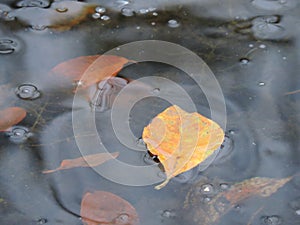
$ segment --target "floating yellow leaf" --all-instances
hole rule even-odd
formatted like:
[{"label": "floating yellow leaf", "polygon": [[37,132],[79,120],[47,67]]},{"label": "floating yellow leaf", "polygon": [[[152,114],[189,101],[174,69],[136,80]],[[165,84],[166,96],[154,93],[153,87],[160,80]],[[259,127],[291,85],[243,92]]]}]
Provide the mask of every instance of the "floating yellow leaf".
[{"label": "floating yellow leaf", "polygon": [[197,113],[189,113],[175,105],[170,107],[155,117],[149,125],[144,128],[142,137],[147,146],[148,149],[152,154],[157,156],[164,168],[166,175],[166,180],[161,184],[155,187],[157,189],[164,187],[172,177],[189,170],[205,160],[209,156],[221,145],[224,139],[224,133],[220,126],[213,121]]}]

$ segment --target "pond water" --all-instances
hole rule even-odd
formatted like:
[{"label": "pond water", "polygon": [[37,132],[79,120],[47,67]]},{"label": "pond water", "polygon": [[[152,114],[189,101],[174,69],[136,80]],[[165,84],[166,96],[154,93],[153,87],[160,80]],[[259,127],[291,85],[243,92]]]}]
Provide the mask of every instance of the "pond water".
[{"label": "pond water", "polygon": [[[298,174],[300,167],[299,127],[300,105],[299,53],[300,49],[300,5],[298,0],[203,0],[147,1],[135,0],[91,1],[1,0],[0,8],[0,110],[14,106],[23,107],[27,112],[26,118],[16,125],[0,133],[0,225],[23,224],[79,225],[83,223],[80,217],[81,200],[84,193],[99,190],[111,192],[127,200],[136,209],[141,225],[163,224],[198,224],[183,210],[186,196],[200,180],[209,192],[211,184],[224,186],[254,177],[283,178]],[[94,140],[91,133],[74,134],[72,123],[72,110],[81,113],[81,105],[72,108],[74,97],[71,84],[64,86],[60,80],[50,75],[49,71],[58,64],[75,57],[101,54],[125,44],[143,40],[158,40],[171,42],[187,48],[203,59],[217,79],[225,99],[227,120],[225,141],[214,161],[206,168],[198,168],[172,180],[168,185],[160,190],[154,190],[155,185],[137,186],[123,185],[110,181],[89,168],[77,168],[44,175],[43,170],[57,168],[62,160],[82,156],[77,144],[78,139]],[[291,225],[300,224],[300,177],[296,176],[270,197],[253,197],[234,206],[214,224],[282,224]],[[118,77],[122,78],[120,86],[125,85],[127,81],[156,76],[170,80],[181,86],[189,95],[199,113],[210,117],[209,105],[204,92],[186,73],[172,66],[156,62],[142,62],[131,64],[119,72]],[[143,128],[157,115],[171,104],[159,97],[159,93],[171,90],[171,84],[162,82],[159,88],[151,89],[153,96],[142,99],[133,106],[127,121],[136,140],[137,148],[144,149],[141,139]],[[153,163],[143,151],[134,151],[120,142],[112,127],[111,109],[95,111],[95,124],[104,146],[112,152],[119,151],[121,161],[134,165],[141,166]],[[128,103],[124,102],[118,108],[122,113]],[[147,89],[150,85],[144,82],[141,87]],[[77,126],[86,126],[75,120]],[[82,105],[86,105],[86,100],[82,99]],[[94,154],[98,149],[90,149]],[[127,174],[129,180],[132,174]],[[138,54],[145,54],[139,50]]]}]

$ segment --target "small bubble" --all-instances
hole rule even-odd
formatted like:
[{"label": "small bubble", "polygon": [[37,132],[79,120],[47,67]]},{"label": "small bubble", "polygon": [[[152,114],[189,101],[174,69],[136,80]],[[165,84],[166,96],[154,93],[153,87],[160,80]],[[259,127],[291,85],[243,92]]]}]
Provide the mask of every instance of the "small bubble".
[{"label": "small bubble", "polygon": [[116,50],[119,51],[120,51],[120,47],[117,47]]},{"label": "small bubble", "polygon": [[222,190],[227,190],[229,187],[230,186],[226,183],[222,183],[221,182],[220,187]]},{"label": "small bubble", "polygon": [[266,48],[266,45],[265,44],[261,44],[260,43],[259,48],[264,49]]},{"label": "small bubble", "polygon": [[15,126],[11,128],[6,132],[6,135],[10,138],[8,139],[14,143],[18,144],[23,142],[33,135],[30,133],[28,128],[21,126]]},{"label": "small bubble", "polygon": [[260,82],[259,81],[258,86],[265,86],[265,82]]},{"label": "small bubble", "polygon": [[172,218],[176,217],[176,213],[172,210],[164,210],[161,214],[162,217],[166,218],[170,219],[168,218]]},{"label": "small bubble", "polygon": [[56,8],[55,10],[60,13],[64,13],[68,11],[68,8],[62,7],[64,8]]},{"label": "small bubble", "polygon": [[155,88],[150,92],[154,95],[158,95],[160,93],[160,89],[159,88]]},{"label": "small bubble", "polygon": [[106,15],[105,15],[101,16],[101,18],[102,20],[106,21],[110,20],[110,17]]},{"label": "small bubble", "polygon": [[41,94],[39,90],[34,85],[28,84],[23,84],[16,88],[15,93],[18,97],[24,100],[33,100],[39,98]]},{"label": "small bubble", "polygon": [[46,224],[48,222],[47,219],[43,218],[41,218],[37,220],[37,224]]},{"label": "small bubble", "polygon": [[141,14],[145,14],[149,12],[149,10],[147,9],[140,9],[138,12]]},{"label": "small bubble", "polygon": [[300,216],[300,209],[298,209],[295,211],[296,215]]},{"label": "small bubble", "polygon": [[157,24],[155,22],[151,22],[151,25],[154,26]]},{"label": "small bubble", "polygon": [[32,29],[37,31],[41,31],[46,29],[47,27],[44,25],[35,25],[31,26]]},{"label": "small bubble", "polygon": [[286,60],[288,58],[284,56],[284,57],[281,58],[284,60]]},{"label": "small bubble", "polygon": [[94,13],[93,15],[92,13],[92,18],[95,19],[99,19],[101,16],[101,14],[99,13]]},{"label": "small bubble", "polygon": [[138,30],[142,27],[139,26],[137,26],[136,29]]},{"label": "small bubble", "polygon": [[125,7],[121,9],[121,14],[126,17],[130,17],[134,16],[134,10],[130,8],[126,7]]},{"label": "small bubble", "polygon": [[263,224],[272,225],[280,225],[281,223],[281,219],[280,217],[276,215],[271,215],[273,216],[264,216],[262,219],[262,221],[265,223]]},{"label": "small bubble", "polygon": [[154,16],[158,16],[158,13],[157,12],[153,12],[152,15]]},{"label": "small bubble", "polygon": [[171,28],[176,28],[180,26],[180,25],[177,20],[173,19],[172,19],[168,21],[168,26]]},{"label": "small bubble", "polygon": [[228,131],[230,135],[231,134],[235,134],[235,130],[232,130],[232,129]]},{"label": "small bubble", "polygon": [[208,197],[204,197],[206,198],[203,198],[203,202],[205,203],[209,203],[211,200],[212,199]]},{"label": "small bubble", "polygon": [[249,44],[249,47],[252,48],[255,46],[253,44]]},{"label": "small bubble", "polygon": [[250,61],[248,58],[241,58],[240,61],[241,64],[244,65],[248,64]]},{"label": "small bubble", "polygon": [[212,194],[214,191],[213,185],[211,184],[203,184],[201,187],[201,193],[206,194]]},{"label": "small bubble", "polygon": [[143,161],[147,164],[150,165],[157,164],[159,162],[157,156],[153,156],[151,155],[147,152],[143,157]]},{"label": "small bubble", "polygon": [[0,39],[0,54],[10,54],[14,52],[17,46],[17,43],[15,41],[8,39]]},{"label": "small bubble", "polygon": [[121,214],[117,217],[115,222],[117,223],[115,224],[128,224],[129,220],[129,215],[124,213],[122,214]]},{"label": "small bubble", "polygon": [[98,6],[98,7],[95,8],[95,12],[98,13],[100,13],[101,14],[106,12],[106,8]]}]

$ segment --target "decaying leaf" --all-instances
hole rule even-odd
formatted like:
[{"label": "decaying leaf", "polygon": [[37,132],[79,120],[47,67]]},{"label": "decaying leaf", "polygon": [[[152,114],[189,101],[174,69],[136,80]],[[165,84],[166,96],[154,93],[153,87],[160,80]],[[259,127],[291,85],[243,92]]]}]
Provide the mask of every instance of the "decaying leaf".
[{"label": "decaying leaf", "polygon": [[69,169],[77,167],[95,167],[99,165],[104,163],[109,160],[118,157],[119,153],[120,152],[117,152],[113,153],[101,153],[93,154],[77,158],[73,159],[67,159],[62,161],[60,167],[57,168],[52,170],[46,170],[42,172],[44,173],[52,173],[61,170]]},{"label": "decaying leaf", "polygon": [[113,76],[117,75],[118,73],[129,60],[125,58],[120,56],[108,55],[93,55],[89,56],[83,56],[68,60],[57,65],[51,70],[51,74],[60,76],[64,76],[72,82],[77,82],[79,88],[86,88],[96,83]]},{"label": "decaying leaf", "polygon": [[80,214],[85,225],[97,225],[101,224],[114,225],[139,225],[139,219],[136,211],[134,207],[128,202],[122,198],[116,195],[109,192],[101,191],[96,191],[92,193],[88,192],[83,196],[81,204],[81,209]]},{"label": "decaying leaf", "polygon": [[[211,196],[209,202],[203,202],[203,197],[201,191],[199,191],[203,186],[203,181],[201,180],[191,188],[186,197],[183,209],[187,217],[192,217],[190,218],[195,224],[210,225],[215,224],[219,221],[221,217],[227,213],[237,205],[249,198],[257,196],[264,197],[268,197],[275,193],[278,189],[282,187],[293,178],[291,177],[284,178],[280,179],[259,177],[255,177],[232,185],[231,187],[226,190],[222,190],[214,196]],[[214,187],[220,187],[220,183],[214,185]]]},{"label": "decaying leaf", "polygon": [[0,111],[0,131],[4,131],[23,120],[26,116],[26,112],[23,108],[17,107],[10,107]]},{"label": "decaying leaf", "polygon": [[190,113],[186,112],[179,107],[175,105],[168,108],[153,119],[149,125],[144,128],[142,137],[147,146],[148,150],[154,155],[156,155],[163,166],[166,174],[166,181],[155,187],[159,189],[166,185],[171,178],[196,166],[202,162],[216,150],[222,143],[224,139],[224,132],[215,122],[197,113]]}]

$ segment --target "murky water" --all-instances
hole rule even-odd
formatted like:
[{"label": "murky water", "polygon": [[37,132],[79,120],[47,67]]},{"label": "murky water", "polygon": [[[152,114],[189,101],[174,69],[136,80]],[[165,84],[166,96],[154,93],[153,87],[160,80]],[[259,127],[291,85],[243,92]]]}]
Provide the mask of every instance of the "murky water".
[{"label": "murky water", "polygon": [[[28,224],[82,224],[80,217],[80,201],[85,192],[96,190],[108,191],[118,195],[130,202],[137,210],[141,223],[145,225],[164,224],[197,224],[181,210],[188,190],[199,180],[207,181],[203,189],[209,201],[210,182],[217,180],[225,190],[227,183],[239,182],[252,177],[282,178],[296,174],[300,169],[299,127],[300,109],[299,105],[300,95],[296,90],[300,89],[299,69],[300,33],[298,28],[300,7],[298,0],[227,0],[222,2],[213,0],[165,1],[91,1],[3,0],[0,5],[0,110],[16,105],[27,110],[26,119],[4,132],[0,132],[0,225]],[[227,112],[226,138],[219,155],[205,171],[194,170],[174,179],[164,188],[158,191],[152,186],[133,187],[117,184],[102,177],[90,168],[79,168],[47,175],[42,170],[58,167],[62,160],[81,156],[75,141],[72,124],[72,103],[74,95],[71,84],[65,86],[49,74],[50,70],[59,63],[79,56],[100,54],[129,42],[151,39],[169,41],[183,46],[191,50],[203,59],[214,73],[223,91]],[[275,194],[262,200],[252,199],[234,207],[230,212],[222,217],[219,224],[300,224],[300,178],[296,177]],[[146,62],[129,65],[119,73],[119,77],[133,80],[148,76],[157,76],[169,79],[180,85],[189,93],[199,112],[209,117],[210,113],[207,99],[196,84],[184,72],[162,63]],[[114,133],[110,119],[110,110],[95,113],[96,126],[104,146],[112,151],[120,151],[120,160],[133,165],[150,165],[153,159],[141,151],[134,151],[120,143]],[[144,147],[140,140],[143,129],[153,117],[170,105],[167,101],[156,97],[170,86],[166,85],[150,89],[153,96],[138,102],[132,109],[128,121],[140,149]],[[80,138],[91,137],[90,133],[84,133]]]}]

